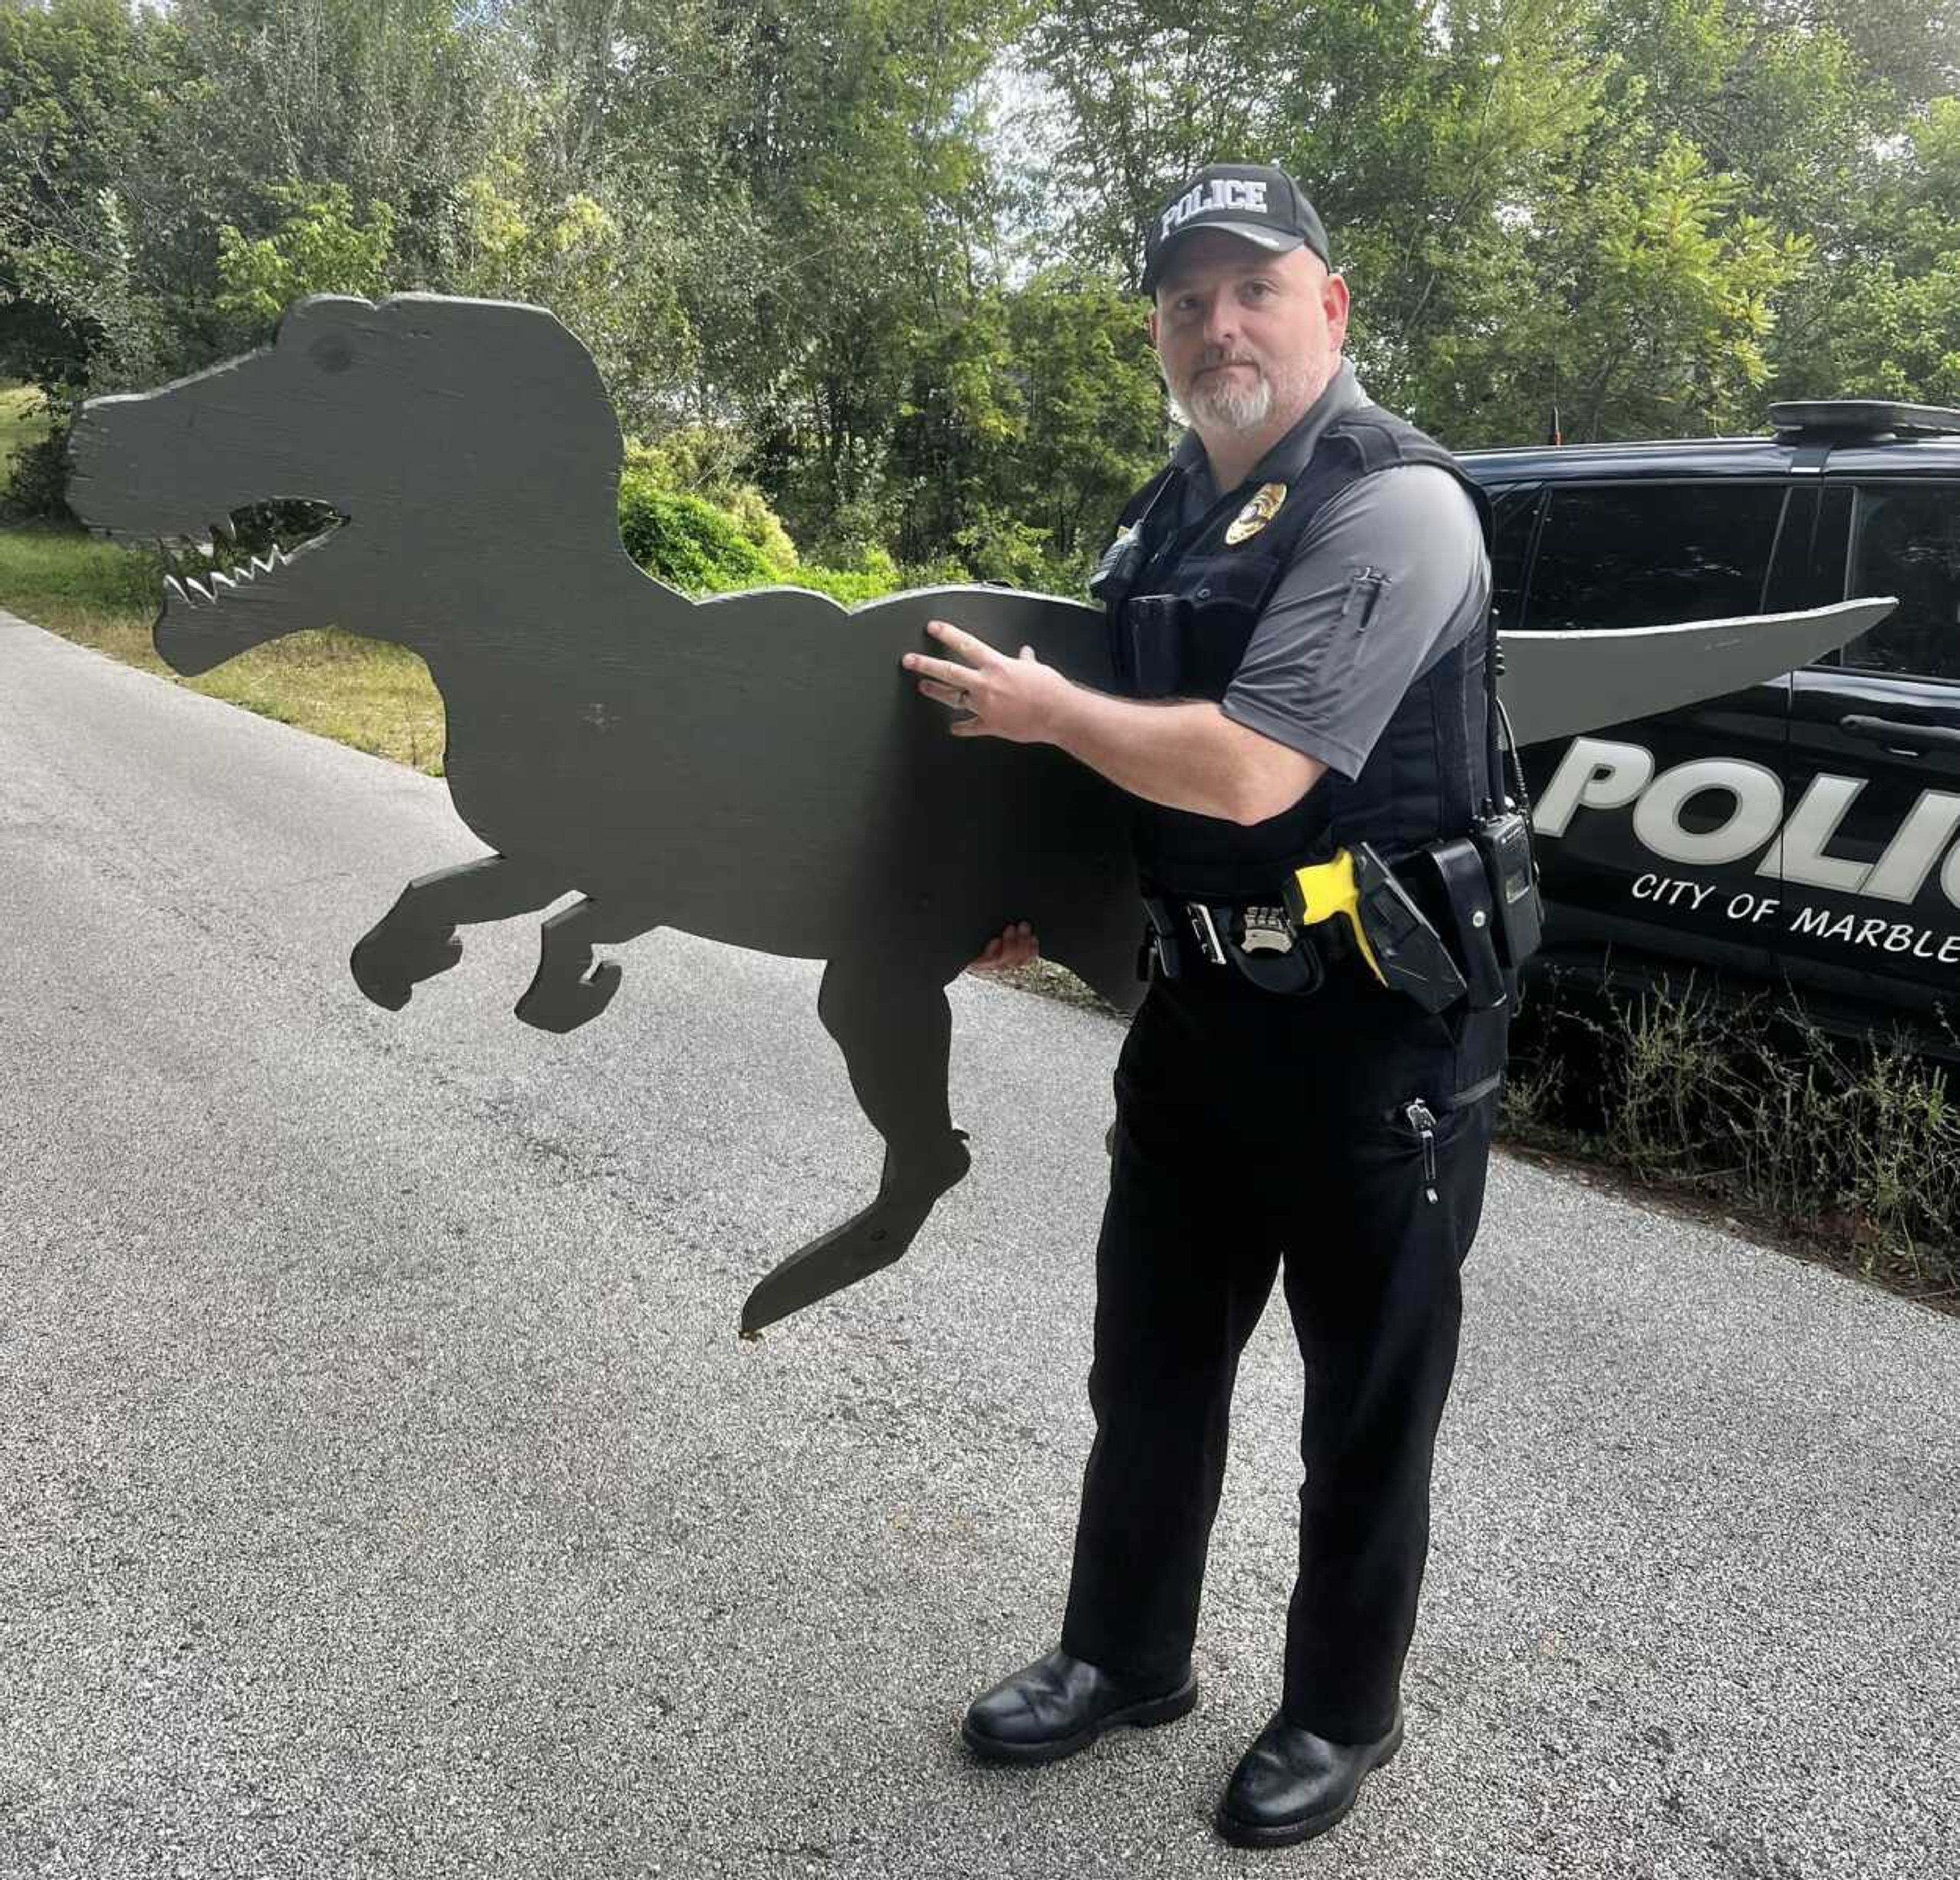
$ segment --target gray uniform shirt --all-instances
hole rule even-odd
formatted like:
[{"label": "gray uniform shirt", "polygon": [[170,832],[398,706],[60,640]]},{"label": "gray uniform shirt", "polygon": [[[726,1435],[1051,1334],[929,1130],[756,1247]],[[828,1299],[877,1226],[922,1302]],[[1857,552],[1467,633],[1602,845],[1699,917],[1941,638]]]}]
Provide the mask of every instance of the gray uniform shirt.
[{"label": "gray uniform shirt", "polygon": [[[1481,627],[1489,606],[1491,579],[1481,527],[1469,498],[1446,471],[1431,465],[1405,465],[1367,476],[1328,503],[1304,533],[1259,620],[1221,707],[1227,717],[1354,778],[1410,685],[1440,657]],[[1344,361],[1319,400],[1251,472],[1247,485],[1297,482],[1323,431],[1337,417],[1371,402]],[[1203,448],[1193,432],[1181,443],[1172,460],[1185,471],[1179,526],[1195,523],[1220,500]]]}]

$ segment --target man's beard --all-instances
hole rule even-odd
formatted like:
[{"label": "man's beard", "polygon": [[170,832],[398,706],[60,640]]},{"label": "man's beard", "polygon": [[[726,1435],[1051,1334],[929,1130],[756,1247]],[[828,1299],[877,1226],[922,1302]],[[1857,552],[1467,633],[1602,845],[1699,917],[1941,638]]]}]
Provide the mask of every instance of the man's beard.
[{"label": "man's beard", "polygon": [[1231,361],[1250,366],[1256,376],[1250,384],[1242,384],[1234,376],[1214,369],[1196,372],[1182,402],[1194,422],[1219,430],[1242,432],[1258,429],[1269,418],[1280,396],[1295,390],[1293,374],[1277,383],[1268,367],[1255,361]]}]

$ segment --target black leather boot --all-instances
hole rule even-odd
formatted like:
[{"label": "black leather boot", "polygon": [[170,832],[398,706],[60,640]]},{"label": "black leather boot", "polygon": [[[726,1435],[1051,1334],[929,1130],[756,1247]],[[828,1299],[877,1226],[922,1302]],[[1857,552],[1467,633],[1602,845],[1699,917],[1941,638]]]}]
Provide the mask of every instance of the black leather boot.
[{"label": "black leather boot", "polygon": [[1010,1676],[975,1700],[965,1713],[962,1736],[974,1752],[985,1759],[1035,1764],[1062,1758],[1090,1745],[1106,1728],[1122,1725],[1146,1726],[1166,1723],[1188,1713],[1196,1703],[1196,1683],[1188,1672],[1168,1689],[1161,1684],[1142,1686],[1113,1678],[1093,1665],[1057,1649]]},{"label": "black leather boot", "polygon": [[1287,1723],[1277,1713],[1240,1761],[1218,1809],[1216,1825],[1225,1840],[1243,1847],[1274,1847],[1306,1840],[1332,1828],[1351,1809],[1365,1776],[1392,1760],[1402,1744],[1403,1719],[1399,1710],[1389,1732],[1377,1741],[1356,1745],[1340,1745]]}]

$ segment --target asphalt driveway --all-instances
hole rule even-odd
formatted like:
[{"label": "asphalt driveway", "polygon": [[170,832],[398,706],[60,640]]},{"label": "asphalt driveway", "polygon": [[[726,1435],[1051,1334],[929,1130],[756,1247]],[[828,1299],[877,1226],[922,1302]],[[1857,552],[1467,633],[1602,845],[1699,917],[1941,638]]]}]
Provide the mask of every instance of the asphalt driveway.
[{"label": "asphalt driveway", "polygon": [[1468,1283],[1466,1345],[1440,1454],[1435,1556],[1407,1688],[1410,1745],[1335,1837],[1278,1855],[1230,1851],[1207,1825],[1220,1783],[1272,1705],[1292,1546],[1298,1363],[1275,1312],[1249,1354],[1204,1620],[1198,1713],[1044,1771],[1003,1773],[969,1762],[954,1732],[969,1695],[1052,1642],[1088,1424],[1082,1387],[1113,1025],[977,981],[956,988],[956,1116],[973,1132],[977,1166],[899,1268],[745,1344],[734,1334],[741,1297],[775,1258],[869,1196],[877,1154],[814,1012],[816,969],[663,933],[621,949],[625,985],[604,1019],[562,1039],[513,1020],[536,943],[525,922],[470,936],[464,964],[391,1016],[358,997],[344,956],[409,876],[478,853],[439,784],[191,695],[0,619],[0,1875],[53,1878],[755,1875],[1575,1875],[1929,1879],[1960,1872],[1960,1327],[1916,1306],[1515,1160],[1500,1160]]}]

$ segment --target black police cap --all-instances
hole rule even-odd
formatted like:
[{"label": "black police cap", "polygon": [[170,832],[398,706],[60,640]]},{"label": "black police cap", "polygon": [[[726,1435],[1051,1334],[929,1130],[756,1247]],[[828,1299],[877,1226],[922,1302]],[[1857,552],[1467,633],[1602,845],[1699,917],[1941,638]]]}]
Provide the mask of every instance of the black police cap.
[{"label": "black police cap", "polygon": [[1217,229],[1277,253],[1305,246],[1332,269],[1327,236],[1320,218],[1298,186],[1281,169],[1265,165],[1215,164],[1198,171],[1163,204],[1146,231],[1146,264],[1141,283],[1144,292],[1153,292],[1174,247],[1185,235],[1204,228]]}]

